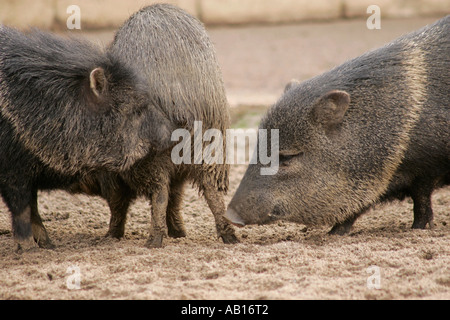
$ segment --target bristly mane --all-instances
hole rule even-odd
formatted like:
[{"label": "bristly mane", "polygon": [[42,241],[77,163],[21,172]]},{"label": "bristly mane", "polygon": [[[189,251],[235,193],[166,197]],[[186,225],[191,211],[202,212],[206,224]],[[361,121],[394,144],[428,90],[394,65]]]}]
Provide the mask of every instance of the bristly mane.
[{"label": "bristly mane", "polygon": [[[202,121],[202,127],[204,131],[212,128],[220,130],[223,134],[225,139],[225,133],[230,124],[229,110],[222,77],[213,46],[203,26],[199,21],[180,9],[170,5],[158,4],[144,8],[131,16],[117,32],[110,49],[117,54],[121,54],[128,63],[134,65],[146,75],[149,85],[149,92],[155,105],[159,107],[171,121],[178,126],[193,130],[194,121]],[[203,177],[194,178],[209,180],[213,175],[225,191],[228,185],[227,165],[205,166],[198,172]],[[135,43],[139,43],[139,48],[134,47]],[[135,39],[135,41],[125,41],[125,39]]]},{"label": "bristly mane", "polygon": [[[222,129],[223,120],[228,118],[228,107],[221,72],[217,62],[214,48],[205,30],[199,21],[178,8],[166,5],[155,5],[137,12],[125,23],[117,33],[111,48],[114,51],[133,52],[124,58],[129,62],[139,66],[148,78],[150,87],[149,89],[155,101],[164,111],[170,119],[180,124],[186,124],[193,127],[193,120],[203,121],[203,127]],[[139,40],[140,48],[132,48],[130,42],[123,41],[126,37]],[[120,37],[122,41],[116,41]]]}]

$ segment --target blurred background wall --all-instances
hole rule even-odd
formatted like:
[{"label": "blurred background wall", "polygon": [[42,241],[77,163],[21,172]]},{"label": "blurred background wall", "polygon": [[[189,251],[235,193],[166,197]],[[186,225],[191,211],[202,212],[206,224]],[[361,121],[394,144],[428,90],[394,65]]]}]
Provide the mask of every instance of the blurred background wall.
[{"label": "blurred background wall", "polygon": [[380,6],[382,18],[404,18],[440,16],[450,13],[450,0],[275,0],[170,0],[162,1],[140,0],[133,1],[115,0],[0,0],[0,22],[4,24],[24,28],[34,26],[46,29],[57,29],[66,28],[66,21],[70,15],[66,9],[71,5],[76,5],[80,7],[82,24],[81,28],[85,30],[115,28],[119,26],[134,12],[146,5],[158,2],[168,2],[179,6],[198,18],[207,25],[275,24],[355,18],[369,15],[366,11],[368,6],[374,4]]}]

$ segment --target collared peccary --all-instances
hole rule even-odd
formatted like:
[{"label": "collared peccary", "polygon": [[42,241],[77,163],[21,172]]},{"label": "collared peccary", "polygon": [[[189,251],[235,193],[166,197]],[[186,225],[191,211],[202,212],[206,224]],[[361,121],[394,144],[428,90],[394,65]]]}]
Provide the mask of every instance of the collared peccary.
[{"label": "collared peccary", "polygon": [[[140,71],[148,81],[148,91],[152,102],[160,108],[176,127],[185,129],[194,134],[194,121],[202,121],[202,133],[209,129],[218,129],[225,138],[225,133],[230,123],[228,106],[221,73],[215,54],[215,50],[202,24],[196,19],[177,7],[165,4],[156,4],[144,8],[132,15],[117,32],[109,50]],[[175,164],[169,150],[165,152],[151,152],[128,170],[120,174],[104,171],[99,171],[83,177],[79,183],[72,186],[72,192],[83,192],[104,197],[111,208],[111,220],[108,234],[117,238],[123,237],[127,211],[130,203],[138,196],[144,196],[150,200],[152,208],[151,234],[147,242],[147,247],[161,247],[164,235],[176,237],[186,236],[180,211],[184,186],[187,181],[193,182],[204,196],[214,216],[218,235],[226,243],[234,243],[238,241],[231,226],[223,217],[225,211],[224,194],[228,188],[228,177],[229,165],[217,163]],[[224,149],[226,139],[222,141]]]},{"label": "collared peccary", "polygon": [[348,233],[355,219],[373,205],[388,200],[412,197],[414,204],[414,217],[413,228],[423,228],[434,225],[431,204],[431,194],[436,188],[450,183],[450,15],[433,24],[399,38],[383,47],[351,60],[323,74],[302,83],[293,83],[287,86],[284,94],[262,119],[260,129],[279,129],[279,171],[273,175],[259,175],[261,164],[250,165],[228,207],[226,217],[237,225],[265,223],[278,219],[283,219],[309,225],[332,225],[331,234],[343,234]]},{"label": "collared peccary", "polygon": [[125,170],[153,149],[161,150],[168,149],[172,143],[171,138],[172,124],[157,107],[150,104],[146,80],[124,63],[111,52],[106,52],[82,40],[64,38],[36,30],[26,34],[9,27],[0,25],[0,192],[12,215],[13,236],[19,247],[27,248],[33,245],[33,237],[42,247],[51,245],[37,210],[37,189],[67,188],[84,173],[101,168],[116,171]]}]

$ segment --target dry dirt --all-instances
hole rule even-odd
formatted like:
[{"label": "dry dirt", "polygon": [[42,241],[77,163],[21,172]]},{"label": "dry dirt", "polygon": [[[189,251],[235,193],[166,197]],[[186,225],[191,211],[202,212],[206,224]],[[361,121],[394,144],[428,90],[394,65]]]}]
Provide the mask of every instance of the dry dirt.
[{"label": "dry dirt", "polygon": [[[120,241],[102,238],[108,229],[109,211],[104,200],[80,195],[69,195],[60,191],[39,194],[39,205],[44,222],[57,249],[52,250],[38,249],[20,254],[15,253],[10,230],[10,217],[4,205],[0,203],[0,299],[450,299],[450,188],[438,190],[433,197],[436,227],[432,230],[412,230],[412,202],[407,200],[376,207],[357,221],[349,236],[328,236],[326,228],[312,229],[301,225],[282,222],[264,226],[248,226],[236,231],[242,243],[235,245],[226,245],[216,238],[214,220],[204,200],[198,197],[195,190],[187,186],[183,212],[188,235],[182,239],[165,239],[164,249],[148,249],[144,247],[149,227],[149,207],[146,201],[140,200],[135,203],[129,213],[125,238]],[[229,201],[245,170],[245,166],[232,166]],[[74,284],[73,266],[79,268],[80,290],[70,289]],[[379,289],[367,288],[374,285],[375,270],[371,266],[379,267]]]},{"label": "dry dirt", "polygon": [[[59,191],[39,194],[39,208],[50,236],[56,246],[54,250],[38,249],[20,254],[14,252],[9,212],[0,200],[0,299],[450,299],[450,187],[434,192],[435,229],[429,230],[412,230],[412,202],[408,200],[378,206],[359,218],[349,236],[327,236],[328,228],[312,228],[284,222],[263,226],[250,226],[235,230],[242,243],[235,245],[224,245],[216,236],[213,217],[206,204],[191,187],[187,185],[183,213],[188,234],[184,239],[164,239],[164,248],[151,250],[144,247],[148,233],[150,219],[148,203],[142,198],[131,207],[127,221],[125,238],[119,241],[102,237],[108,229],[109,210],[104,200],[80,195],[72,195]],[[401,33],[415,29],[435,19],[385,22],[380,32],[367,33],[364,22],[353,21],[324,25],[237,28],[211,30],[211,35],[216,45],[230,99],[239,105],[242,97],[259,97],[264,103],[280,94],[285,83],[294,77],[305,79],[390,40]],[[230,200],[245,170],[243,165],[231,167],[231,189],[225,201]],[[69,270],[79,270],[80,289],[71,289],[75,275]],[[112,37],[112,33],[90,35],[106,42]],[[378,282],[372,282],[379,275],[379,289],[369,288]],[[252,128],[255,123],[254,118],[243,121]],[[242,120],[246,112],[241,112],[235,124]],[[297,53],[289,51],[288,47],[296,47]]]}]

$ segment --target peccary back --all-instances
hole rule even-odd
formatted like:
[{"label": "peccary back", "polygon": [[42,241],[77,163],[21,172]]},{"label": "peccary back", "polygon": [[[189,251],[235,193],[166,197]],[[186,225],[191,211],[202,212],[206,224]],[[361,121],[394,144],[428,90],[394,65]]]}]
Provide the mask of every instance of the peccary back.
[{"label": "peccary back", "polygon": [[[23,144],[49,166],[62,172],[72,174],[82,169],[105,167],[112,170],[124,170],[149,151],[151,142],[153,147],[159,147],[162,140],[165,148],[169,146],[171,130],[151,131],[152,126],[145,121],[146,117],[152,118],[161,130],[161,124],[168,123],[160,113],[155,110],[149,110],[146,81],[130,68],[125,67],[114,55],[102,51],[88,42],[76,39],[66,39],[33,29],[28,35],[3,25],[0,29],[0,96],[1,114],[12,123]],[[149,129],[153,134],[153,140],[149,141]]]},{"label": "peccary back", "polygon": [[[176,7],[169,5],[154,5],[145,8],[132,15],[117,32],[110,49],[143,73],[147,79],[149,84],[148,90],[154,103],[158,104],[169,118],[176,123],[192,127],[194,120],[204,121],[204,126],[220,129],[227,125],[228,112],[227,103],[221,72],[215,54],[215,50],[202,24],[186,12]],[[136,43],[140,45],[136,51]]]}]

